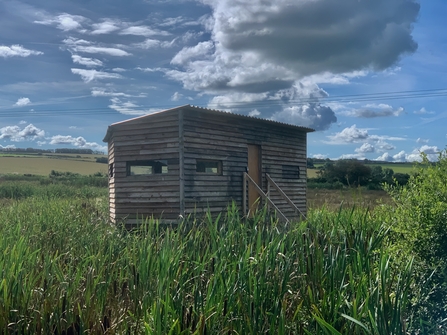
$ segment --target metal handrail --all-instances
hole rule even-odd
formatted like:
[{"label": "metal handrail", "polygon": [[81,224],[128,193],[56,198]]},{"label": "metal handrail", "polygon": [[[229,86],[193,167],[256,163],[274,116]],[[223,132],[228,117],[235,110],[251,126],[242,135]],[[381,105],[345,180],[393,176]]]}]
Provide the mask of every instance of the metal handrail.
[{"label": "metal handrail", "polygon": [[270,185],[271,183],[276,190],[277,190],[284,200],[288,201],[286,202],[295,210],[296,214],[297,212],[306,219],[306,216],[302,212],[291,200],[280,187],[276,183],[270,176],[269,174],[266,174],[268,185],[268,194],[270,197]]},{"label": "metal handrail", "polygon": [[245,216],[247,213],[247,208],[246,204],[247,196],[247,189],[246,185],[247,181],[252,183],[259,194],[263,199],[267,201],[284,220],[287,223],[291,222],[287,219],[287,218],[273,202],[262,190],[257,184],[248,174],[248,173],[244,172],[244,176],[243,197],[243,211]]}]

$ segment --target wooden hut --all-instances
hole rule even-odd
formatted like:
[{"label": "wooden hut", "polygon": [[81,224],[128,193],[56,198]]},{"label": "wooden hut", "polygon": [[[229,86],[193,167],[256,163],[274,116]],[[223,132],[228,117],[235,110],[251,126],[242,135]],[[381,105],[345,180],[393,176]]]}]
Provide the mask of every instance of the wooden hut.
[{"label": "wooden hut", "polygon": [[215,213],[224,211],[230,202],[234,201],[245,215],[253,212],[258,204],[266,204],[285,221],[306,214],[306,136],[312,129],[273,121],[187,105],[111,124],[103,141],[108,143],[109,169],[109,193],[111,220],[116,221],[125,218],[128,225],[137,224],[141,218],[151,217],[175,221],[179,216],[208,211]]}]

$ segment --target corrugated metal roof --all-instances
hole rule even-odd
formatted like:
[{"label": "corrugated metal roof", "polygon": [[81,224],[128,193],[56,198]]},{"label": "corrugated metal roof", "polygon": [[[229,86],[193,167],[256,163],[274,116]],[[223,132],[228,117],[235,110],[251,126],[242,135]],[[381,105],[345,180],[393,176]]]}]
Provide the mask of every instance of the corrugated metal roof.
[{"label": "corrugated metal roof", "polygon": [[108,128],[107,133],[103,140],[104,142],[108,142],[111,133],[115,127],[125,123],[142,119],[153,117],[159,114],[164,113],[171,112],[182,109],[190,109],[205,112],[211,114],[222,115],[226,115],[230,117],[234,117],[242,119],[251,120],[255,120],[255,121],[269,124],[282,126],[295,128],[301,131],[309,132],[313,132],[315,130],[311,128],[280,122],[273,120],[266,119],[234,113],[226,111],[218,110],[202,107],[187,104],[187,105],[180,106],[173,108],[141,116],[118,122],[111,124]]}]

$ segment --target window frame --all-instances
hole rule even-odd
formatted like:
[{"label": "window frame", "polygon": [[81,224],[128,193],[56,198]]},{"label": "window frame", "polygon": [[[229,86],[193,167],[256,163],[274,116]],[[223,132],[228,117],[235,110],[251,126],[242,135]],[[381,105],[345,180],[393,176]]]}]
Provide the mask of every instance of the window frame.
[{"label": "window frame", "polygon": [[301,170],[299,165],[293,165],[283,164],[282,167],[282,179],[295,180],[299,180],[301,177]]},{"label": "window frame", "polygon": [[108,170],[108,176],[110,179],[115,177],[115,163],[113,162],[111,163],[109,163]]},{"label": "window frame", "polygon": [[[196,170],[195,170],[197,174],[209,175],[213,175],[218,176],[222,175],[222,162],[221,160],[205,159],[196,159]],[[211,163],[215,163],[218,165],[215,167],[210,167],[213,168],[217,168],[217,172],[208,172],[206,171],[207,167],[205,165],[205,171],[199,171],[199,165],[202,164],[208,164]]]},{"label": "window frame", "polygon": [[[126,161],[126,176],[129,177],[149,176],[158,175],[165,175],[169,173],[169,165],[168,160],[164,159],[154,159],[150,160],[144,160]],[[151,167],[151,173],[144,173],[132,174],[132,167]],[[166,171],[163,170],[163,167],[166,167]]]}]

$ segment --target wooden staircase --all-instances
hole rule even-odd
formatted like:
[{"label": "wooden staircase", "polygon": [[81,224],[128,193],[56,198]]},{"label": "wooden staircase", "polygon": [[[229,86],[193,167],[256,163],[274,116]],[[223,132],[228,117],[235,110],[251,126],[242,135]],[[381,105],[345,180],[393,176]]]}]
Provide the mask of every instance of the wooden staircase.
[{"label": "wooden staircase", "polygon": [[245,172],[243,175],[243,214],[247,216],[249,211],[248,198],[248,185],[251,184],[256,190],[259,195],[267,205],[269,209],[273,209],[277,214],[279,216],[280,220],[286,223],[290,223],[290,220],[278,207],[271,199],[271,194],[272,190],[277,191],[283,200],[285,200],[294,212],[294,218],[298,218],[299,220],[306,219],[306,216],[302,212],[293,202],[279,186],[270,176],[269,174],[266,174],[267,182],[267,193],[265,193],[259,185]]}]

